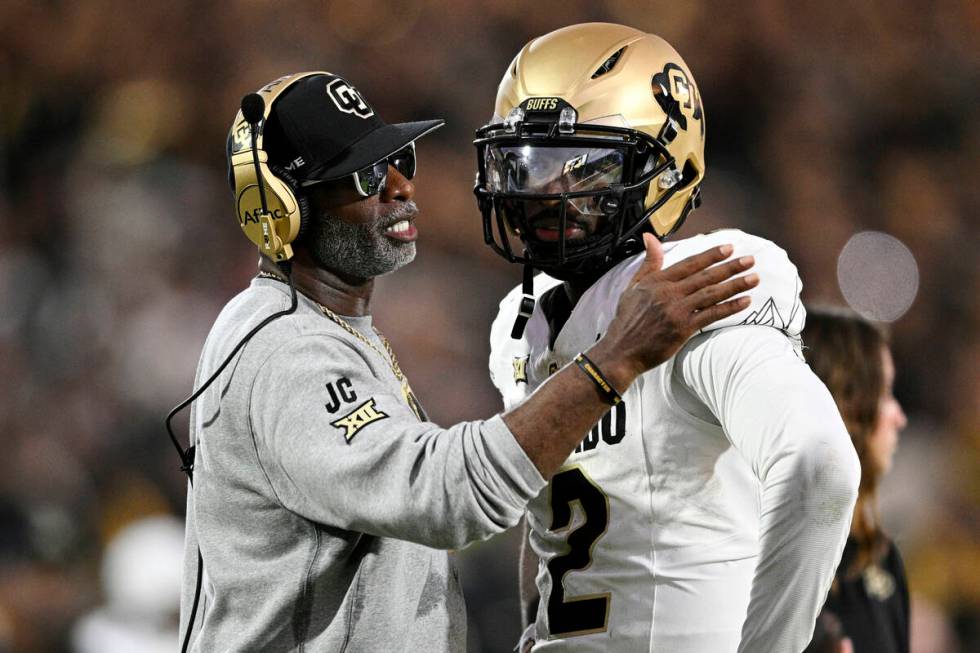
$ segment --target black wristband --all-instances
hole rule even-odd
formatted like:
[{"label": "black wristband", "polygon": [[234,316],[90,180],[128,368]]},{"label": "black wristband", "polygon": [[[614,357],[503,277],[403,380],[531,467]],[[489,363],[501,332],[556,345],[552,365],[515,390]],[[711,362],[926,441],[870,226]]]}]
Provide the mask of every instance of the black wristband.
[{"label": "black wristband", "polygon": [[593,382],[599,391],[604,402],[610,405],[616,405],[622,402],[622,397],[602,373],[600,369],[583,353],[579,353],[574,360],[578,366]]}]

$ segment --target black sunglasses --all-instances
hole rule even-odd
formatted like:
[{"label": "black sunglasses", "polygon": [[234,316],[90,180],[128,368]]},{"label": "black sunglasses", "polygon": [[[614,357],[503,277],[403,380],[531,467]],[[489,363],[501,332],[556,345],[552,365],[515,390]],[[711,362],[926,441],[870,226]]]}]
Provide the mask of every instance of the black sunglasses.
[{"label": "black sunglasses", "polygon": [[411,179],[415,176],[417,164],[414,141],[408,146],[389,156],[352,174],[356,190],[363,197],[369,197],[382,191],[385,187],[387,179],[389,165],[395,168],[405,179]]},{"label": "black sunglasses", "polygon": [[[413,141],[405,147],[383,159],[353,173],[353,177],[355,188],[360,196],[369,197],[382,191],[386,184],[389,165],[393,166],[403,176],[407,179],[412,179],[416,172],[416,160],[415,145]],[[330,180],[310,180],[302,182],[302,186],[307,187],[316,186]]]}]

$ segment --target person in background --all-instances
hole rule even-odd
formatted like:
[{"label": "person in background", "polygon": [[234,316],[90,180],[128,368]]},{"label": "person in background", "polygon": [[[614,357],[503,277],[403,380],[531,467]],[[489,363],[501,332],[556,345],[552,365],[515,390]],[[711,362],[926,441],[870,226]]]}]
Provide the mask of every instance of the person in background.
[{"label": "person in background", "polygon": [[106,550],[101,569],[104,604],[79,619],[72,632],[71,653],[172,653],[176,637],[181,585],[181,562],[184,546],[184,525],[176,517],[160,515],[141,519],[128,525],[112,539]]},{"label": "person in background", "polygon": [[853,641],[854,653],[909,653],[909,596],[903,562],[894,543],[883,531],[877,501],[879,483],[891,467],[899,433],[906,425],[906,417],[893,392],[895,369],[886,334],[880,327],[854,313],[839,309],[818,308],[809,310],[803,337],[805,345],[804,355],[811,368],[827,386],[839,408],[861,463],[861,481],[849,536],[826,607],[840,617],[846,634]]}]

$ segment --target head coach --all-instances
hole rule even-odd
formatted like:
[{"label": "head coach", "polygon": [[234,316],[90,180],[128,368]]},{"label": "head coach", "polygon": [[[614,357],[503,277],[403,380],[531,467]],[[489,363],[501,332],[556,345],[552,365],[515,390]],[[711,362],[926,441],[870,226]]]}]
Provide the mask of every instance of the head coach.
[{"label": "head coach", "polygon": [[730,248],[719,246],[663,269],[660,242],[646,237],[647,260],[624,292],[609,330],[573,363],[560,370],[524,403],[502,415],[443,428],[427,420],[386,339],[375,329],[369,311],[374,277],[396,270],[414,259],[418,210],[414,204],[415,140],[441,126],[441,120],[387,125],[349,81],[326,72],[284,76],[245,98],[228,137],[229,175],[240,226],[261,253],[258,276],[219,315],[203,347],[193,394],[168,417],[192,401],[189,448],[180,452],[190,479],[181,620],[182,651],[464,651],[465,613],[457,576],[446,551],[509,529],[582,438],[638,375],[669,358],[698,328],[741,310],[748,300],[732,297],[755,284],[754,275],[735,276],[753,265],[750,259],[729,260]]}]

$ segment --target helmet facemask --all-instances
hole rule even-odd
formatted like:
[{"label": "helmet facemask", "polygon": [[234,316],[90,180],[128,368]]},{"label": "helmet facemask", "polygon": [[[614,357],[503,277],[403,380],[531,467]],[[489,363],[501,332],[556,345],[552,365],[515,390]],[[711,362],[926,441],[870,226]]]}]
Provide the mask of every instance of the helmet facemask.
[{"label": "helmet facemask", "polygon": [[508,261],[524,264],[523,290],[511,336],[520,339],[535,307],[533,272],[536,268],[558,279],[589,284],[625,258],[643,250],[642,233],[650,232],[663,241],[680,227],[691,210],[700,204],[700,184],[704,174],[704,115],[696,83],[679,54],[662,38],[630,27],[608,23],[585,23],[561,28],[527,42],[508,67],[498,87],[492,123],[476,131],[478,174],[474,190],[482,214],[485,242]]},{"label": "helmet facemask", "polygon": [[[641,232],[651,231],[648,217],[685,185],[663,138],[671,136],[662,130],[657,138],[638,130],[615,126],[574,122],[575,111],[559,98],[531,98],[504,120],[477,130],[478,177],[475,192],[482,213],[486,243],[509,261],[526,264],[563,279],[603,272],[626,256],[642,250]],[[649,208],[644,206],[651,181],[665,190]],[[553,110],[545,112],[525,111],[526,106],[544,103]]]}]

